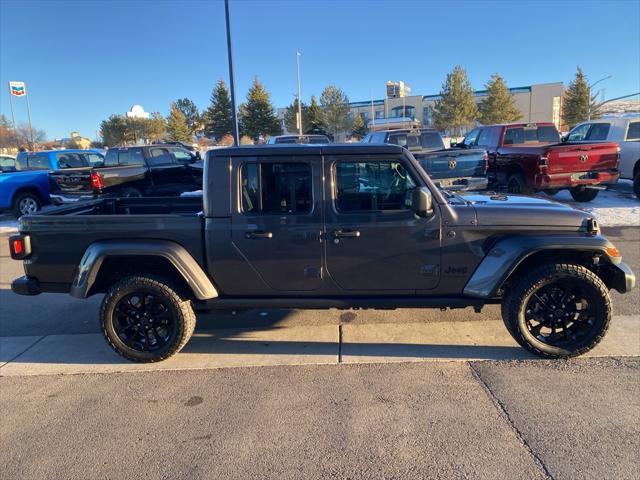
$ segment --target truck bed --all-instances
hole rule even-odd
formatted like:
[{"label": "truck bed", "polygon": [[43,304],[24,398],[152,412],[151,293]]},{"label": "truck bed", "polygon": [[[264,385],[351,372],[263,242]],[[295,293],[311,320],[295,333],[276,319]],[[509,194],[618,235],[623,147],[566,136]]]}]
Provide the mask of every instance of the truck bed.
[{"label": "truck bed", "polygon": [[34,254],[29,262],[25,262],[25,274],[36,277],[43,284],[56,283],[48,287],[57,291],[68,292],[75,275],[77,267],[88,246],[95,241],[144,239],[165,240],[169,239],[187,248],[198,263],[204,265],[202,203],[202,198],[147,197],[143,198],[113,198],[92,200],[21,217],[19,224],[19,231],[29,235]]}]

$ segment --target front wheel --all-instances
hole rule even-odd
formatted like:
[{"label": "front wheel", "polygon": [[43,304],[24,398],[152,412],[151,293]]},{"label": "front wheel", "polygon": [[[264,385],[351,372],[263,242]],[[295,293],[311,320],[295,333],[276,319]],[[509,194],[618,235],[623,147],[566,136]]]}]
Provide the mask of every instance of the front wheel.
[{"label": "front wheel", "polygon": [[540,357],[549,358],[566,358],[580,355],[594,348],[603,338],[608,328],[612,313],[611,302],[607,287],[598,276],[588,269],[580,265],[570,264],[546,264],[516,279],[507,292],[503,301],[502,316],[508,331],[521,346]]},{"label": "front wheel", "polygon": [[120,355],[130,360],[145,363],[161,361],[179,352],[186,344],[194,331],[196,318],[190,300],[169,281],[151,276],[130,276],[122,279],[108,291],[103,300],[100,311],[101,329],[109,345]]},{"label": "front wheel", "polygon": [[587,202],[591,201],[597,197],[599,190],[582,187],[575,187],[570,189],[570,193],[574,200],[578,202]]}]

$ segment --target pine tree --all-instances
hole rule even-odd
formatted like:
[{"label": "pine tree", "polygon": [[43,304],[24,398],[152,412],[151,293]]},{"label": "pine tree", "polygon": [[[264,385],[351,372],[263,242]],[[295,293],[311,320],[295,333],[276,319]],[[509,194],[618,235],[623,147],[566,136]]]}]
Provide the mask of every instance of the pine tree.
[{"label": "pine tree", "polygon": [[167,124],[166,128],[169,140],[174,141],[186,142],[191,143],[192,141],[192,136],[183,113],[180,111],[175,102],[172,102],[170,112],[167,120]]},{"label": "pine tree", "polygon": [[323,117],[327,132],[332,135],[347,131],[350,127],[350,122],[349,115],[350,111],[349,100],[342,90],[332,85],[328,85],[323,91],[320,98],[320,104],[322,107]]},{"label": "pine tree", "polygon": [[262,136],[263,137],[280,134],[282,130],[279,121],[274,112],[274,108],[271,103],[269,94],[264,87],[256,77],[247,94],[247,101],[239,109],[239,120],[241,135],[245,135],[256,141]]},{"label": "pine tree", "polygon": [[479,109],[479,122],[486,125],[515,122],[520,119],[522,115],[515,105],[515,101],[502,77],[497,73],[491,76],[490,81],[486,84],[487,96],[480,102]]},{"label": "pine tree", "polygon": [[577,69],[574,80],[570,83],[564,95],[562,118],[564,124],[571,127],[589,119],[599,118],[601,114],[595,100],[596,95],[590,96],[590,90],[586,77],[579,66]]},{"label": "pine tree", "polygon": [[[297,117],[298,111],[298,100],[296,99],[287,107],[284,116],[285,124],[287,131],[292,132],[298,133]],[[302,132],[306,132],[309,128],[309,123],[308,112],[309,108],[303,101],[301,106],[302,120]]]},{"label": "pine tree", "polygon": [[229,93],[223,80],[219,80],[212,92],[211,99],[211,104],[203,114],[205,127],[205,134],[209,136],[214,137],[219,140],[226,135],[232,133],[232,107]]},{"label": "pine tree", "polygon": [[183,114],[185,116],[186,122],[192,135],[195,134],[199,127],[201,122],[200,115],[197,107],[193,101],[187,98],[183,98],[178,100],[175,102],[177,107]]},{"label": "pine tree", "polygon": [[360,139],[364,137],[369,131],[367,124],[363,120],[362,115],[356,115],[353,123],[351,132],[352,136],[356,137]]},{"label": "pine tree", "polygon": [[309,126],[307,130],[303,130],[305,134],[311,133],[320,134],[325,133],[325,124],[323,111],[317,101],[316,97],[312,95],[310,104],[307,112],[308,122]]},{"label": "pine tree", "polygon": [[460,136],[462,127],[473,123],[476,119],[478,114],[478,110],[474,100],[473,91],[465,70],[461,66],[456,66],[453,71],[449,73],[440,93],[440,99],[436,101],[433,107],[433,123],[438,130],[452,129],[455,136]]}]

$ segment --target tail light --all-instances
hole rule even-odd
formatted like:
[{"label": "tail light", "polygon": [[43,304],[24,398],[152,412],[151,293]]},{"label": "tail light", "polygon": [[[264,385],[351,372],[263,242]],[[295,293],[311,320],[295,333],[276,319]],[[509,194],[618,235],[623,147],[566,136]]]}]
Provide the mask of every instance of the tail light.
[{"label": "tail light", "polygon": [[538,168],[541,173],[546,173],[548,168],[548,157],[542,156],[538,161]]},{"label": "tail light", "polygon": [[483,172],[485,176],[487,175],[489,168],[489,157],[487,152],[485,151],[483,155],[484,168],[484,172]]},{"label": "tail light", "polygon": [[91,172],[90,176],[92,189],[96,189],[101,190],[105,187],[103,177],[99,173],[95,172]]},{"label": "tail light", "polygon": [[9,246],[11,258],[15,260],[23,260],[31,254],[31,248],[30,237],[27,235],[14,235],[9,238]]}]

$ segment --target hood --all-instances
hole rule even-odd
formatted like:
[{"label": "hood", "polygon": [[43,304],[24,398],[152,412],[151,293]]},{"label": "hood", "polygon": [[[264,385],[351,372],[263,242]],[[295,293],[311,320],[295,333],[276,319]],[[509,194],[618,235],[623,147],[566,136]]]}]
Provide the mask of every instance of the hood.
[{"label": "hood", "polygon": [[475,194],[463,195],[464,199],[472,204],[476,211],[478,226],[531,226],[577,228],[585,226],[587,220],[593,218],[593,215],[583,210],[541,197],[534,197],[518,195],[490,194]]}]

